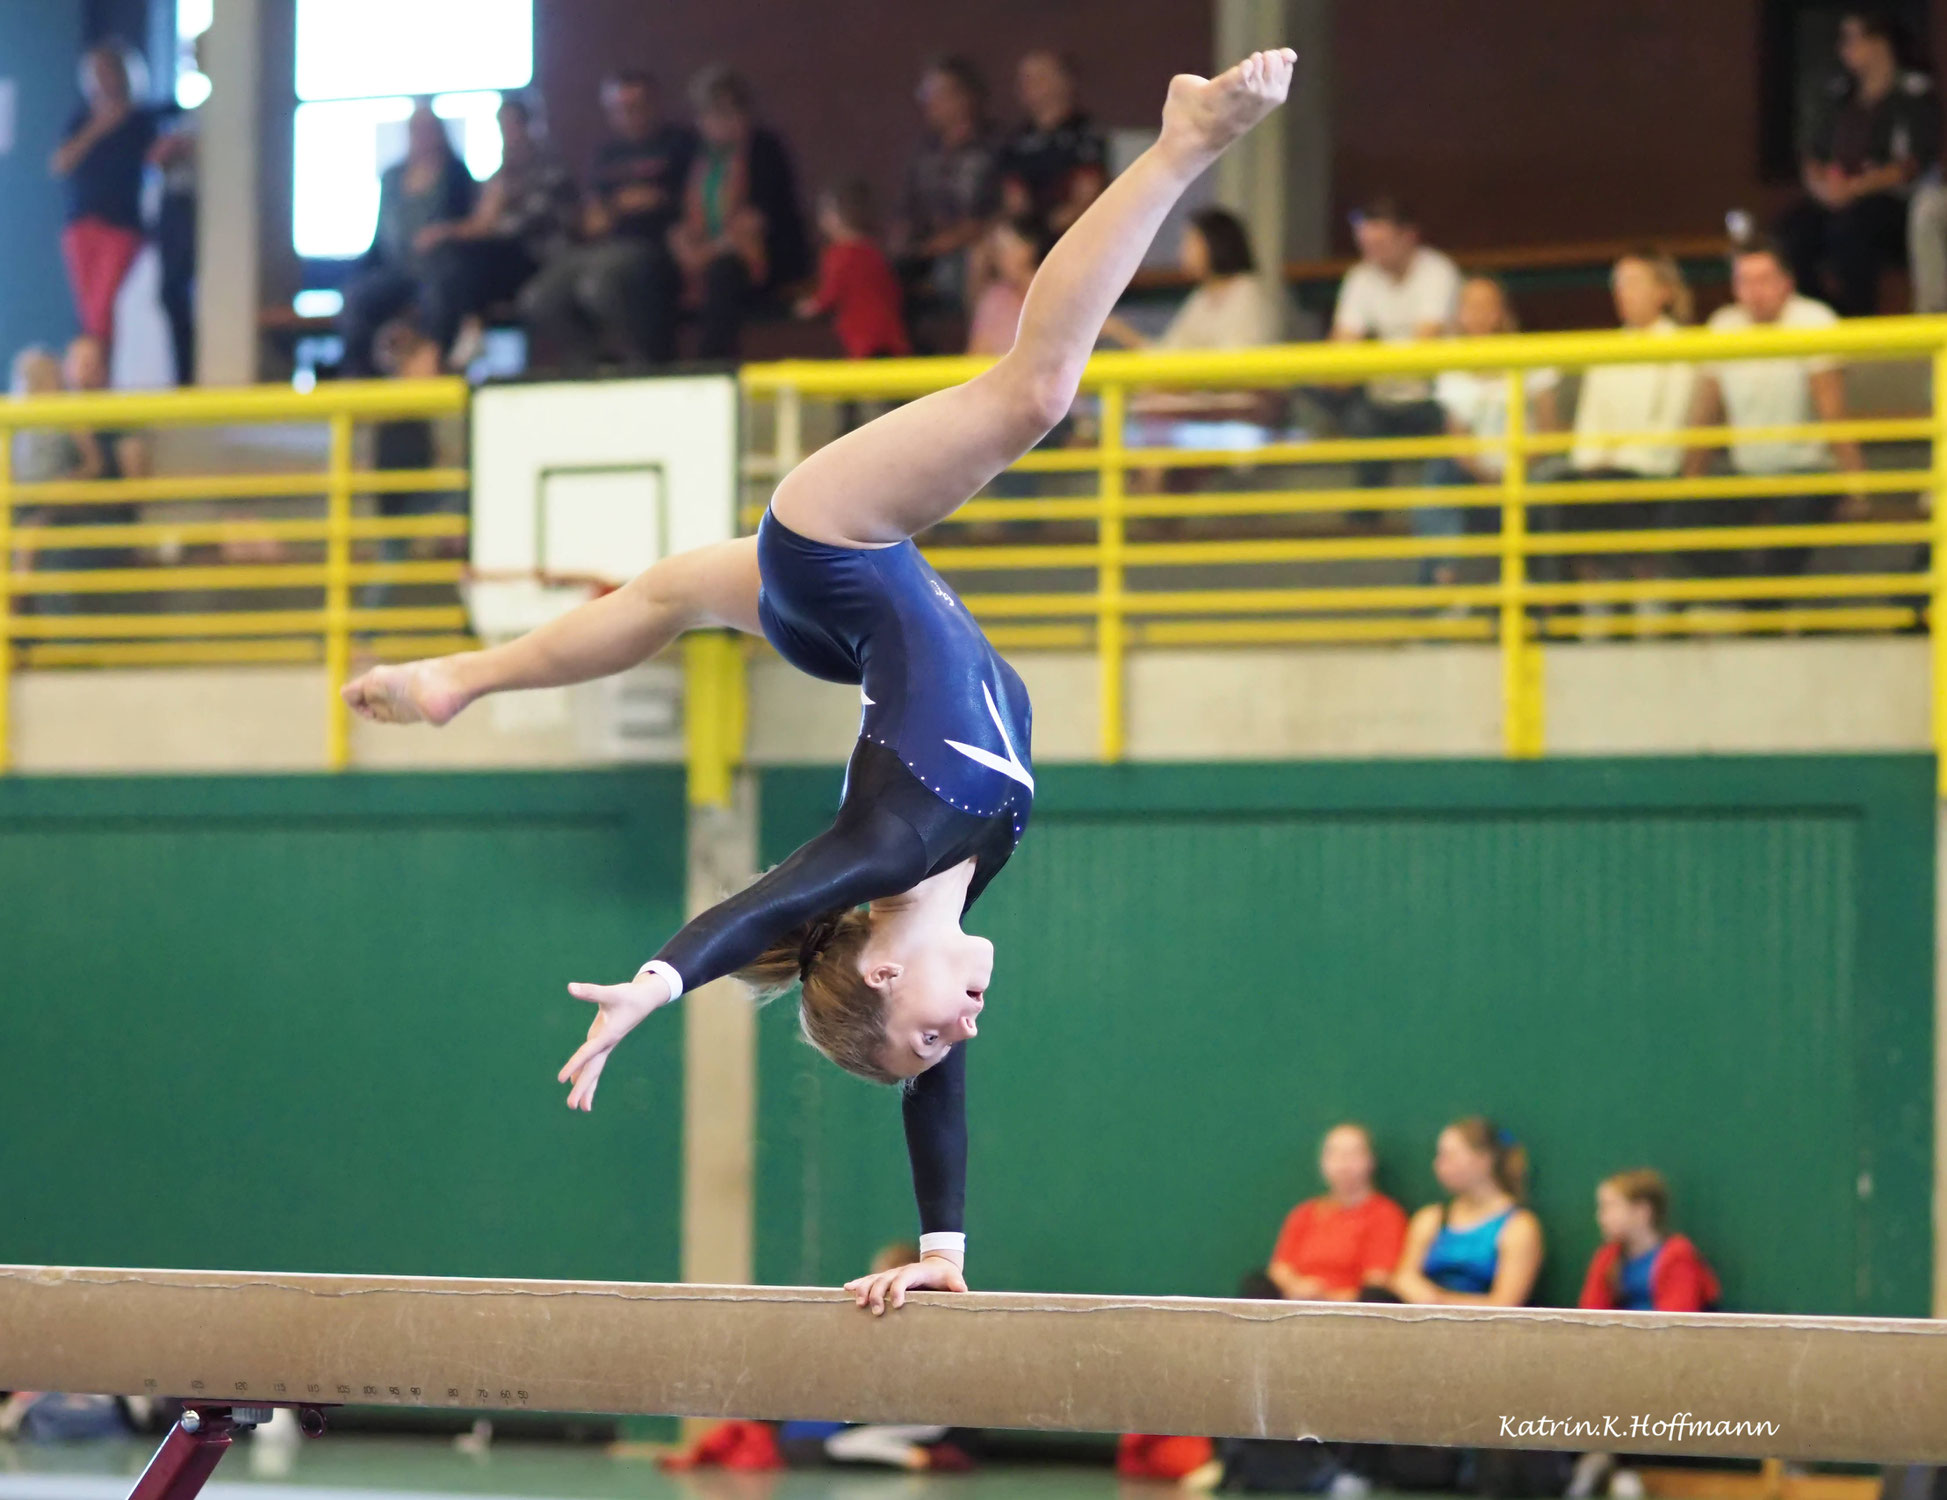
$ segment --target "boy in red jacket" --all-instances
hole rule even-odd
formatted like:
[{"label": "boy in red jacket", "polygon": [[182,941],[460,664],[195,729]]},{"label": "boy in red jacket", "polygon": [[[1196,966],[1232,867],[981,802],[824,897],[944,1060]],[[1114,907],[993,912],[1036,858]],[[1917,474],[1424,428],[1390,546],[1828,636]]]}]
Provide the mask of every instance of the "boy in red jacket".
[{"label": "boy in red jacket", "polygon": [[848,182],[825,193],[819,202],[818,223],[825,242],[820,264],[818,289],[798,303],[798,315],[807,318],[829,315],[847,358],[856,359],[908,355],[911,350],[904,319],[903,296],[896,274],[872,234],[874,220],[870,195],[863,182]]},{"label": "boy in red jacket", "polygon": [[1597,1189],[1597,1220],[1605,1242],[1591,1261],[1579,1301],[1582,1308],[1690,1312],[1712,1310],[1720,1296],[1719,1280],[1688,1237],[1665,1233],[1669,1188],[1659,1173],[1646,1168],[1619,1173],[1603,1181]]}]

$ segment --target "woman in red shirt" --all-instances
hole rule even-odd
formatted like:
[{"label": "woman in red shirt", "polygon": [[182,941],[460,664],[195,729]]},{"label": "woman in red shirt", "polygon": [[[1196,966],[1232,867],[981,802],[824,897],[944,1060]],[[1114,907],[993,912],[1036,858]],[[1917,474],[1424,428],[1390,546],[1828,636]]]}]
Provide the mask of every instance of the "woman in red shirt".
[{"label": "woman in red shirt", "polygon": [[1356,1301],[1369,1285],[1384,1285],[1398,1261],[1408,1225],[1400,1205],[1374,1189],[1375,1157],[1369,1132],[1361,1125],[1346,1122],[1331,1129],[1322,1142],[1319,1167],[1329,1193],[1300,1204],[1288,1215],[1265,1274],[1284,1299]]}]

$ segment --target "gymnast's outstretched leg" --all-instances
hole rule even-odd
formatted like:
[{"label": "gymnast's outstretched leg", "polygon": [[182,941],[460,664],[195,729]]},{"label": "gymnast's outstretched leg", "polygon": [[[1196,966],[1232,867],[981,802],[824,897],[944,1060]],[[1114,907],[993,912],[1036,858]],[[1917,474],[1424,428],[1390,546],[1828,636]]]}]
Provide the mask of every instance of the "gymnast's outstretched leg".
[{"label": "gymnast's outstretched leg", "polygon": [[565,686],[619,673],[653,656],[686,630],[714,626],[761,634],[758,615],[759,579],[755,538],[743,538],[696,548],[662,559],[617,590],[587,602],[515,640],[485,649],[418,661],[372,667],[341,689],[342,696],[359,716],[378,722],[444,724],[476,699],[495,692]]},{"label": "gymnast's outstretched leg", "polygon": [[1285,99],[1296,55],[1287,49],[1254,54],[1213,80],[1181,74],[1171,82],[1159,140],[1115,179],[1053,248],[1032,283],[1013,349],[986,372],[967,383],[908,404],[830,443],[800,463],[781,483],[771,505],[778,520],[803,536],[844,547],[891,545],[940,522],[1038,442],[1066,415],[1100,330],[1139,265],[1163,220],[1182,193],[1222,152]]}]

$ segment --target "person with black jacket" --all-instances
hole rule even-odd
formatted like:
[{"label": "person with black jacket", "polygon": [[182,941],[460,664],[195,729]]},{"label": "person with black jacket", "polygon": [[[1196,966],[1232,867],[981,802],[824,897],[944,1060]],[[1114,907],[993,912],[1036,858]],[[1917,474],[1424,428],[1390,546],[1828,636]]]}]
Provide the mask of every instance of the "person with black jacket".
[{"label": "person with black jacket", "polygon": [[701,146],[689,175],[683,217],[670,236],[671,251],[689,281],[690,296],[699,313],[699,356],[705,359],[735,359],[739,351],[741,326],[754,304],[803,279],[810,270],[810,249],[791,159],[779,136],[756,122],[750,88],[740,75],[722,67],[699,73],[690,88]]},{"label": "person with black jacket", "polygon": [[1847,13],[1840,22],[1839,53],[1843,68],[1830,85],[1806,151],[1801,174],[1807,195],[1781,218],[1777,229],[1799,287],[1809,296],[1826,299],[1841,316],[1869,316],[1877,311],[1879,276],[1886,266],[1899,264],[1907,250],[1909,196],[1917,179],[1936,165],[1941,150],[1939,104],[1930,78],[1902,66],[1896,28],[1887,17],[1867,8]]}]

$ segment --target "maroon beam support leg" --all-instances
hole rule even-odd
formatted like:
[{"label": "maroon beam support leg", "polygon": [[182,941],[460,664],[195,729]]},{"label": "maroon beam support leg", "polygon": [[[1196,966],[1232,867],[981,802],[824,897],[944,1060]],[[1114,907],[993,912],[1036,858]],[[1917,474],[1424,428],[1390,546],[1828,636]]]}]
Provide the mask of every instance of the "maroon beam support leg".
[{"label": "maroon beam support leg", "polygon": [[[247,1431],[269,1420],[273,1406],[198,1405],[190,1406],[169,1432],[131,1491],[130,1500],[195,1500],[239,1431]],[[296,1406],[301,1429],[308,1436],[319,1436],[324,1429],[324,1411],[317,1406]]]}]

